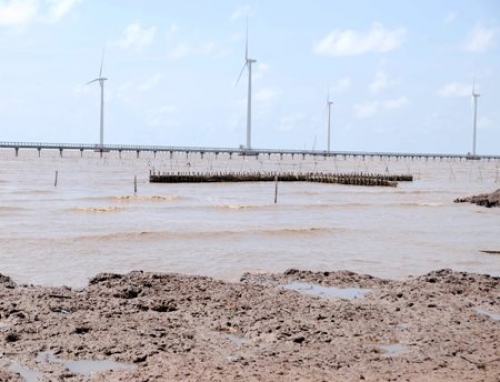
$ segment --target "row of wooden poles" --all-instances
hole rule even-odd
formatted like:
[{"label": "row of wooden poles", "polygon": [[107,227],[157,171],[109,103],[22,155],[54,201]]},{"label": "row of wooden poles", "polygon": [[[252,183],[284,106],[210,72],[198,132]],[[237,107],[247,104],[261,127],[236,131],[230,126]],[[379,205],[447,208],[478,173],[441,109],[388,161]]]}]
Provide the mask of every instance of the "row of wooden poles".
[{"label": "row of wooden poles", "polygon": [[413,175],[370,174],[358,173],[348,173],[298,172],[161,172],[150,172],[150,183],[194,183],[217,182],[267,182],[271,181],[290,182],[313,182],[352,185],[375,186],[383,186],[396,187],[399,181],[413,181]]}]

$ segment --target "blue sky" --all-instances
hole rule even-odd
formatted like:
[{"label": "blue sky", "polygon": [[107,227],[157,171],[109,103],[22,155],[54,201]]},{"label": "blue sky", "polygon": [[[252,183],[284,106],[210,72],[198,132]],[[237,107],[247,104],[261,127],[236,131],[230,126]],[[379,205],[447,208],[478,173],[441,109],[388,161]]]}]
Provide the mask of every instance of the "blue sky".
[{"label": "blue sky", "polygon": [[477,150],[478,154],[500,154],[500,0],[347,1],[327,0],[306,1],[152,0],[0,0],[0,141],[24,141],[94,143],[99,142],[99,83],[85,84],[98,76],[102,51],[105,46],[103,75],[109,79],[105,84],[105,143],[225,147],[235,147],[245,143],[247,73],[235,84],[244,62],[246,18],[249,22],[249,55],[258,61],[253,67],[253,99],[252,144],[253,148],[326,149],[328,111],[326,103],[328,91],[333,102],[331,150],[463,153],[472,151],[472,121],[471,92],[474,79],[479,96]]}]

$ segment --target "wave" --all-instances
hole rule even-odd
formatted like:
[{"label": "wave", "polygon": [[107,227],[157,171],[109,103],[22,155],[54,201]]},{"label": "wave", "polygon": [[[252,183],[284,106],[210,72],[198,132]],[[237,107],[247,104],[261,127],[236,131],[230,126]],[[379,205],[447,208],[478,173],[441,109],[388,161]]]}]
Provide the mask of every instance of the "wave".
[{"label": "wave", "polygon": [[20,207],[2,206],[0,206],[0,213],[9,213],[13,212],[26,210],[26,208]]},{"label": "wave", "polygon": [[419,195],[436,194],[448,194],[451,192],[450,191],[439,189],[433,189],[413,190],[398,189],[394,191],[394,192],[398,194]]},{"label": "wave", "polygon": [[75,211],[85,212],[96,213],[102,213],[119,211],[123,209],[122,207],[112,206],[108,206],[106,207],[73,207],[72,210]]},{"label": "wave", "polygon": [[[332,208],[363,208],[372,206],[373,204],[369,203],[353,202],[344,202],[341,201],[337,202],[327,203],[323,202],[310,204],[278,204],[279,207],[285,209],[316,210],[320,210]],[[276,208],[274,204],[271,203],[267,204],[257,204],[253,205],[243,204],[218,204],[214,206],[208,207],[211,208],[222,209],[235,211],[254,210],[270,210]]]},{"label": "wave", "polygon": [[444,203],[436,202],[405,202],[401,203],[398,203],[397,206],[404,207],[439,207],[444,206]]},{"label": "wave", "polygon": [[130,231],[118,232],[100,235],[85,235],[76,237],[75,240],[86,241],[96,241],[100,242],[123,241],[160,240],[175,239],[190,240],[223,239],[251,235],[280,236],[286,237],[291,236],[295,236],[303,234],[308,235],[340,233],[348,231],[348,229],[342,228],[318,227],[284,227],[286,228],[268,229],[222,230],[218,231]]},{"label": "wave", "polygon": [[235,204],[218,204],[214,206],[217,209],[238,210],[253,210],[266,209],[271,207],[267,204],[263,205],[255,205]]},{"label": "wave", "polygon": [[178,200],[180,196],[176,195],[126,195],[122,196],[116,196],[112,198],[114,200],[119,202],[136,201],[171,201]]}]

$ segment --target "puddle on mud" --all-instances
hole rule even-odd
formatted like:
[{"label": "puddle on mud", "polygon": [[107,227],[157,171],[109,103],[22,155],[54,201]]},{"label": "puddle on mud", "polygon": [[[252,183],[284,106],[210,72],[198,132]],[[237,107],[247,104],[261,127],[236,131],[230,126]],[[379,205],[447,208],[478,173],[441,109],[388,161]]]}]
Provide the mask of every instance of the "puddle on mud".
[{"label": "puddle on mud", "polygon": [[[109,359],[107,360],[60,360],[54,353],[48,352],[41,352],[36,356],[36,361],[40,363],[56,363],[62,365],[62,367],[74,373],[77,373],[86,376],[90,376],[91,373],[111,370],[115,371],[122,370],[131,370],[136,369],[136,365],[121,363]],[[45,376],[41,371],[13,362],[9,369],[9,371],[20,374],[25,382],[37,382]]]},{"label": "puddle on mud", "polygon": [[347,288],[327,287],[315,284],[304,283],[300,282],[294,282],[287,284],[283,285],[283,289],[292,290],[312,295],[324,297],[336,297],[336,298],[352,300],[354,299],[363,298],[365,294],[371,291],[370,289],[352,288]]},{"label": "puddle on mud", "polygon": [[380,349],[384,351],[383,355],[388,357],[391,356],[395,356],[410,352],[407,346],[399,344],[383,344],[376,346]]},{"label": "puddle on mud", "polygon": [[228,339],[232,342],[238,345],[240,345],[244,344],[248,342],[247,339],[231,334],[224,334],[224,337]]},{"label": "puddle on mud", "polygon": [[42,373],[38,371],[25,366],[16,362],[13,362],[8,369],[9,371],[10,372],[19,374],[24,381],[27,382],[37,382],[41,379],[43,375]]},{"label": "puddle on mud", "polygon": [[136,368],[136,366],[128,364],[120,363],[113,360],[76,360],[72,361],[62,361],[63,366],[72,372],[81,374],[87,376],[94,372],[100,372],[110,370],[116,371],[121,370],[132,370]]},{"label": "puddle on mud", "polygon": [[2,331],[8,329],[11,325],[7,323],[0,322],[0,331]]},{"label": "puddle on mud", "polygon": [[485,309],[480,308],[476,307],[474,310],[479,314],[485,316],[486,316],[495,321],[500,321],[500,314],[485,310]]},{"label": "puddle on mud", "polygon": [[393,323],[395,324],[390,324],[395,328],[405,330],[409,329],[410,328],[410,324],[408,323]]}]

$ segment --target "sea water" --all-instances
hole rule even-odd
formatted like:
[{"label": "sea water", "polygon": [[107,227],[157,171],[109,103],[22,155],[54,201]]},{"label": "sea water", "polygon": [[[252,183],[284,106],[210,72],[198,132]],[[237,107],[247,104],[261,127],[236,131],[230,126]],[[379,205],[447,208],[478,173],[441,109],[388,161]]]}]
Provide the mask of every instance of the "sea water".
[{"label": "sea water", "polygon": [[[137,270],[207,275],[226,280],[237,280],[245,272],[281,272],[291,268],[320,271],[343,269],[396,279],[443,268],[500,275],[499,255],[482,253],[482,250],[500,250],[500,210],[452,202],[458,197],[494,191],[499,188],[500,161],[447,159],[356,157],[269,156],[249,157],[221,154],[156,153],[108,153],[69,151],[43,150],[20,150],[17,158],[13,149],[0,149],[0,273],[11,276],[18,283],[83,287],[97,272],[125,272]],[[149,171],[205,172],[210,171],[312,171],[398,174],[413,174],[414,182],[400,182],[397,188],[308,183],[278,183],[278,203],[274,203],[275,183],[149,184]],[[137,177],[137,193],[134,193],[134,177]]]}]

